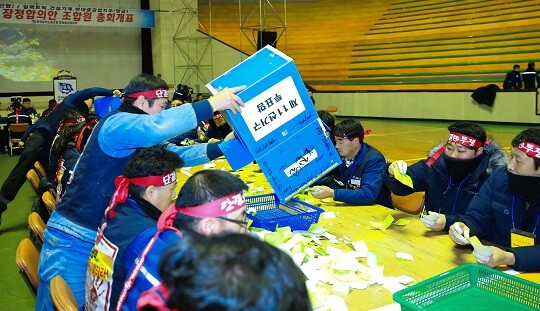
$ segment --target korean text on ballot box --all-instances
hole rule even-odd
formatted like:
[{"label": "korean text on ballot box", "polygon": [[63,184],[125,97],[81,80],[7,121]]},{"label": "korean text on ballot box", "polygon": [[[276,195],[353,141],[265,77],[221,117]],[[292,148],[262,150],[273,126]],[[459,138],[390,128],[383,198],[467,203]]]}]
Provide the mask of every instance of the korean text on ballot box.
[{"label": "korean text on ballot box", "polygon": [[279,199],[287,201],[306,187],[341,163],[339,156],[319,118],[293,60],[289,57],[271,46],[267,46],[206,85],[213,94],[225,88],[244,85],[248,87],[237,95],[246,103],[241,113],[236,115],[228,111],[224,113],[225,118],[236,134],[236,138],[221,144],[220,146],[231,167],[236,170],[256,160]]}]

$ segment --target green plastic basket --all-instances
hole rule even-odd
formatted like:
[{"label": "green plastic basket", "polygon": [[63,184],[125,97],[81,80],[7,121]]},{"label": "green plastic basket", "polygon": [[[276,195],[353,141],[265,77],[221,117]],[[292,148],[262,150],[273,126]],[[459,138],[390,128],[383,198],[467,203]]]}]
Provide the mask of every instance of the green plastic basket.
[{"label": "green plastic basket", "polygon": [[503,310],[507,311],[526,310],[540,310],[540,285],[478,264],[466,264],[426,280],[395,293],[392,298],[401,305],[402,310],[457,310],[461,311],[472,310]]}]

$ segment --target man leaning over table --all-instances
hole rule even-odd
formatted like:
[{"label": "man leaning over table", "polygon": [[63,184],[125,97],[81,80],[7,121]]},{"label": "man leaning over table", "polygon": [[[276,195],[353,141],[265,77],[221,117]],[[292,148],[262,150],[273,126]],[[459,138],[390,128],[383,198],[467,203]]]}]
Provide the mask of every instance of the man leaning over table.
[{"label": "man leaning over table", "polygon": [[201,144],[183,148],[161,143],[193,128],[202,120],[211,118],[214,111],[230,109],[235,114],[244,102],[235,94],[246,87],[226,88],[207,100],[200,101],[196,103],[164,110],[168,102],[167,85],[163,80],[149,74],[141,74],[133,77],[124,90],[123,100],[119,108],[103,117],[93,131],[75,167],[62,199],[48,221],[39,262],[39,280],[44,286],[39,285],[36,301],[37,310],[45,309],[51,298],[46,285],[56,275],[61,275],[71,288],[79,306],[83,307],[87,261],[93,247],[96,233],[110,198],[115,189],[114,180],[139,148],[161,145],[178,154],[188,166],[202,164],[223,154],[217,144]]},{"label": "man leaning over table", "polygon": [[486,266],[495,267],[501,265],[507,265],[519,271],[531,271],[540,270],[540,241],[536,237],[538,225],[540,218],[540,130],[531,128],[520,133],[512,140],[511,157],[506,170],[498,170],[493,173],[482,187],[478,195],[473,198],[463,219],[450,227],[449,236],[456,244],[465,245],[470,244],[469,237],[475,236],[501,246],[488,248],[488,251],[480,249],[473,251],[477,261]]},{"label": "man leaning over table", "polygon": [[[484,128],[475,123],[458,121],[448,125],[449,135],[446,143],[438,145],[431,150],[428,158],[420,161],[408,167],[406,162],[402,160],[394,161],[383,174],[383,180],[387,187],[396,195],[403,196],[422,191],[425,191],[425,210],[431,214],[436,215],[433,219],[421,218],[425,226],[434,231],[448,230],[451,225],[456,221],[458,215],[464,214],[471,200],[494,170],[505,167],[508,161],[506,155],[499,145],[493,142],[486,143],[487,136]],[[396,168],[402,173],[410,176],[413,183],[413,188],[408,187],[394,178],[394,172]]]},{"label": "man leaning over table", "polygon": [[333,182],[328,186],[317,186],[312,193],[314,197],[321,199],[328,198],[334,198],[335,200],[354,205],[366,205],[379,204],[388,207],[392,207],[392,203],[389,190],[384,186],[382,179],[382,173],[386,167],[386,161],[383,155],[376,149],[370,145],[364,142],[364,130],[360,122],[353,119],[348,119],[341,122],[336,125],[333,132],[336,142],[336,148],[342,159],[342,163],[333,177]]}]

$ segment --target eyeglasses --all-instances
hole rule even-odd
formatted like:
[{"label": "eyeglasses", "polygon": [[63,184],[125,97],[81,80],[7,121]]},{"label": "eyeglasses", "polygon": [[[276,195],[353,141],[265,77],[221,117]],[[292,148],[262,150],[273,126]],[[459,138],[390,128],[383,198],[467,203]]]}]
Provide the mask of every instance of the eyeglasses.
[{"label": "eyeglasses", "polygon": [[242,220],[232,219],[225,217],[220,216],[218,217],[217,218],[237,224],[243,226],[247,226],[248,222],[245,215],[244,216]]}]

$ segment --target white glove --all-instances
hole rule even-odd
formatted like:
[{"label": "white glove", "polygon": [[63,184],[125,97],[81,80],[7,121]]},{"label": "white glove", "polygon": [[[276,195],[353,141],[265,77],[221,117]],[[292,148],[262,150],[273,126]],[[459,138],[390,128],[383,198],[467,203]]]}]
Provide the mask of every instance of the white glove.
[{"label": "white glove", "polygon": [[408,165],[407,164],[406,162],[402,160],[399,160],[395,162],[396,166],[401,174],[406,174]]},{"label": "white glove", "polygon": [[428,215],[421,214],[421,220],[427,228],[430,228],[435,225],[436,222],[438,218],[439,213],[430,211],[428,211]]},{"label": "white glove", "polygon": [[240,97],[235,94],[245,89],[247,87],[245,86],[226,88],[222,90],[213,96],[208,99],[214,111],[222,111],[228,109],[230,109],[235,115],[237,112],[241,112],[241,108],[244,104]]},{"label": "white glove", "polygon": [[[484,254],[484,255],[479,252],[475,250],[473,250],[473,254],[475,257],[478,263],[483,264],[485,264],[489,262],[490,258],[493,254],[493,252],[492,251],[491,255],[487,256]],[[491,248],[493,247],[491,246],[490,246]]]},{"label": "white glove", "polygon": [[[449,234],[452,240],[457,244],[463,245],[467,245],[470,244],[469,239],[470,238],[469,233],[469,228],[462,223],[457,222],[459,223],[455,223],[450,227]],[[463,228],[459,225],[463,225],[464,228]]]},{"label": "white glove", "polygon": [[315,186],[313,187],[308,189],[308,191],[310,191],[312,195],[317,195],[320,191],[322,188],[322,186]]}]

